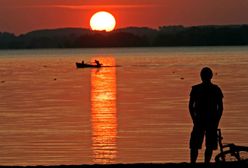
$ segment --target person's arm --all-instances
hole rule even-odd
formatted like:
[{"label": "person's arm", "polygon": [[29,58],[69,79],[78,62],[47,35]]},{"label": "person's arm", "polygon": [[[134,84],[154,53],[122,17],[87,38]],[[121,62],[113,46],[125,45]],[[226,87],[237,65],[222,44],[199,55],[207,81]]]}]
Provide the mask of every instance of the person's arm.
[{"label": "person's arm", "polygon": [[188,108],[189,106],[189,110],[193,123],[195,123],[196,116],[195,109],[195,101],[191,95],[190,97],[189,104]]},{"label": "person's arm", "polygon": [[218,116],[218,122],[219,122],[223,113],[223,97],[224,97],[222,92],[220,88],[218,88],[218,96],[219,94],[218,98],[219,97],[217,104],[217,116],[218,114],[217,118]]},{"label": "person's arm", "polygon": [[221,117],[223,113],[223,103],[222,98],[220,98],[217,105],[218,121],[220,121]]}]

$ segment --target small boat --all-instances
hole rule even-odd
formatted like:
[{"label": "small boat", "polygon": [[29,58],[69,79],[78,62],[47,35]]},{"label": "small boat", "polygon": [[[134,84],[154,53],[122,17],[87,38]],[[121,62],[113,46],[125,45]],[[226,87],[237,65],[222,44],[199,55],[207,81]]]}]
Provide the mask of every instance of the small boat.
[{"label": "small boat", "polygon": [[79,68],[101,68],[102,66],[102,64],[98,65],[94,64],[96,65],[92,64],[80,63],[76,62],[76,67]]}]

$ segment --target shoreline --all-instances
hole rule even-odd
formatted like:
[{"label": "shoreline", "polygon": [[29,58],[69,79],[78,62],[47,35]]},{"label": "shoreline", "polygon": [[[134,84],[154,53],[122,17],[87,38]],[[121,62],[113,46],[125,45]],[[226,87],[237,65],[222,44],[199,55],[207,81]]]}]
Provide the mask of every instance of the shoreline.
[{"label": "shoreline", "polygon": [[34,166],[1,166],[0,164],[0,168],[67,168],[71,167],[78,168],[128,168],[143,167],[147,167],[166,168],[211,168],[247,168],[248,166],[248,160],[244,160],[246,161],[239,162],[235,162],[217,163],[211,163],[208,165],[203,164],[205,163],[197,163],[194,165],[193,165],[189,163],[144,163],[118,164],[102,164],[82,165],[56,165],[44,166],[40,165]]}]

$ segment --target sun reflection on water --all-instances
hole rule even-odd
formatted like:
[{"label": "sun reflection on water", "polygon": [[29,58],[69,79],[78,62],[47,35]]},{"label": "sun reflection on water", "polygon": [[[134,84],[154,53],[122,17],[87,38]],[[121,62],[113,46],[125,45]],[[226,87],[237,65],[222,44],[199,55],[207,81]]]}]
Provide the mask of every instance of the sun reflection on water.
[{"label": "sun reflection on water", "polygon": [[[92,69],[91,74],[91,104],[92,126],[92,142],[93,158],[93,162],[97,164],[107,164],[114,163],[116,158],[117,153],[116,140],[117,134],[116,97],[116,67],[107,67],[109,68]],[[97,59],[104,65],[115,65],[115,60],[111,57],[103,57],[99,58],[94,58],[94,60]]]}]

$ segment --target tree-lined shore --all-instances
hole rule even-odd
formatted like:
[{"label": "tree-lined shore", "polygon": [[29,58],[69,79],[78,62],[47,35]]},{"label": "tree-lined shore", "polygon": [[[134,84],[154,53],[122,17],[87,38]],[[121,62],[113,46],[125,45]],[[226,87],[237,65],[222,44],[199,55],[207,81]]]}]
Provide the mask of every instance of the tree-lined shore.
[{"label": "tree-lined shore", "polygon": [[108,47],[150,47],[173,46],[223,46],[248,45],[248,25],[217,25],[201,26],[183,27],[185,26],[162,26],[157,29],[153,29],[145,27],[131,27],[119,29],[111,32],[97,32],[82,28],[64,28],[56,29],[38,30],[19,35],[7,32],[0,32],[0,49],[29,49],[52,48],[85,48]]}]

